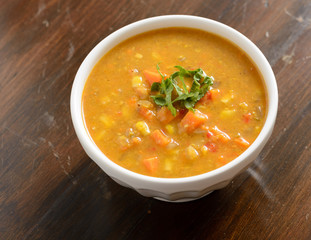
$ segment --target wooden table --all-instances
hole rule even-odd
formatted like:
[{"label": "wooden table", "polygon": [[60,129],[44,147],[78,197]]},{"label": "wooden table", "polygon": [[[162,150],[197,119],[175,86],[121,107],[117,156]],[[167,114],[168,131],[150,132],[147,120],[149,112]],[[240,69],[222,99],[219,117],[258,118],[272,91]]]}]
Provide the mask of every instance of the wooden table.
[{"label": "wooden table", "polygon": [[[0,239],[311,239],[311,74],[311,2],[294,0],[222,1],[191,0],[177,1],[172,0],[110,1],[12,0],[8,1],[0,0],[0,97]],[[141,19],[164,14],[189,14],[214,19],[235,28],[254,42],[267,57],[276,75],[279,91],[279,110],[276,124],[272,137],[254,164],[246,171],[235,178],[229,186],[197,201],[174,204],[143,197],[132,190],[120,186],[110,179],[84,152],[78,141],[71,122],[69,104],[71,87],[77,69],[89,51],[104,37],[123,26]]]}]

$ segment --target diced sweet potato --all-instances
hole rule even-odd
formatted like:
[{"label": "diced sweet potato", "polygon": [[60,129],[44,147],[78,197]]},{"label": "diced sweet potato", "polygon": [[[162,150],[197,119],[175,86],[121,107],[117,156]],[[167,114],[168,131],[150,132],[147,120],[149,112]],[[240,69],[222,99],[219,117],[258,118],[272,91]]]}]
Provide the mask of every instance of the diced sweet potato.
[{"label": "diced sweet potato", "polygon": [[157,170],[158,166],[158,158],[156,157],[153,157],[149,158],[143,159],[143,163],[147,170],[151,172],[152,173],[153,173]]},{"label": "diced sweet potato", "polygon": [[164,146],[166,146],[173,140],[168,136],[161,130],[156,129],[158,130],[153,131],[151,135],[151,137],[157,145]]},{"label": "diced sweet potato", "polygon": [[208,118],[208,116],[198,110],[195,110],[195,112],[189,111],[188,112],[183,118],[181,121],[179,126],[181,131],[184,132],[190,133],[201,126]]},{"label": "diced sweet potato", "polygon": [[155,113],[151,110],[146,107],[147,106],[139,105],[137,108],[138,113],[146,119],[149,120],[153,120],[155,117]]},{"label": "diced sweet potato", "polygon": [[144,70],[143,73],[144,76],[147,81],[150,85],[150,86],[155,82],[160,82],[162,81],[162,77],[161,76],[158,72],[149,70]]},{"label": "diced sweet potato", "polygon": [[234,141],[235,142],[239,145],[246,148],[250,145],[250,143],[242,137],[237,137],[239,138],[235,138]]},{"label": "diced sweet potato", "polygon": [[215,88],[213,89],[211,89],[209,90],[211,99],[214,100],[218,98],[220,94],[220,90]]},{"label": "diced sweet potato", "polygon": [[158,120],[163,123],[166,124],[172,121],[178,114],[178,111],[176,116],[173,116],[170,110],[166,107],[161,107],[157,112],[156,117],[157,115]]},{"label": "diced sweet potato", "polygon": [[211,100],[211,95],[210,91],[207,91],[205,95],[198,101],[198,103],[202,104],[206,104],[210,101],[208,100]]},{"label": "diced sweet potato", "polygon": [[224,143],[228,142],[231,139],[229,135],[228,134],[224,132],[217,128],[219,127],[216,126],[210,129],[213,134],[215,135],[217,139]]}]

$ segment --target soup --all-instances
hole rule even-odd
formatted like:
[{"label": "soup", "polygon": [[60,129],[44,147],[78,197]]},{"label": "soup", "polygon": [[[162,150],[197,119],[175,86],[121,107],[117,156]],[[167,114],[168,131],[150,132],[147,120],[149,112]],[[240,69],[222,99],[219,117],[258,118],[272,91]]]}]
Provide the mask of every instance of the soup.
[{"label": "soup", "polygon": [[232,43],[218,36],[198,30],[185,28],[168,28],[152,31],[135,36],[121,43],[108,52],[95,66],[87,80],[83,91],[82,104],[85,124],[91,137],[100,150],[113,162],[131,171],[150,176],[168,178],[184,177],[196,175],[211,171],[228,163],[245,151],[257,137],[265,121],[266,109],[265,89],[259,72],[247,55]]}]

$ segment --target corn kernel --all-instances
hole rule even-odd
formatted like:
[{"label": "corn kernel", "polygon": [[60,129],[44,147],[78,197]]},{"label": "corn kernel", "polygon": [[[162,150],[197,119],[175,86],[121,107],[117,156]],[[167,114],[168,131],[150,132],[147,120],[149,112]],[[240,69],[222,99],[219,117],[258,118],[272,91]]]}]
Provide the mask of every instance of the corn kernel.
[{"label": "corn kernel", "polygon": [[204,145],[203,145],[200,150],[201,150],[202,154],[205,155],[208,153],[208,147]]},{"label": "corn kernel", "polygon": [[249,105],[245,102],[240,103],[239,105],[242,109],[247,110],[248,106]]},{"label": "corn kernel", "polygon": [[168,134],[174,134],[175,133],[175,129],[174,126],[173,126],[169,124],[165,126],[165,130],[166,129]]},{"label": "corn kernel", "polygon": [[150,131],[148,126],[146,122],[142,121],[140,121],[135,124],[137,125],[135,125],[137,130],[144,136],[146,136],[150,134]]},{"label": "corn kernel", "polygon": [[221,102],[226,103],[230,102],[234,97],[234,93],[233,90],[230,90],[229,93],[224,96],[221,100]]},{"label": "corn kernel", "polygon": [[132,79],[132,87],[135,88],[142,86],[143,81],[142,77],[138,76],[134,76]]},{"label": "corn kernel", "polygon": [[186,156],[189,160],[193,160],[197,158],[199,155],[199,154],[196,149],[192,146],[188,146],[186,149]]},{"label": "corn kernel", "polygon": [[225,109],[221,111],[220,116],[221,119],[232,119],[235,115],[235,111],[236,113],[235,109],[231,110],[229,109]]},{"label": "corn kernel", "polygon": [[100,119],[100,120],[104,125],[105,127],[109,128],[113,126],[115,122],[108,116],[104,114],[102,114],[99,119]]},{"label": "corn kernel", "polygon": [[139,53],[136,53],[135,56],[136,58],[141,59],[143,58],[143,55]]},{"label": "corn kernel", "polygon": [[164,170],[167,171],[171,171],[172,169],[172,161],[169,159],[165,159],[164,166]]},{"label": "corn kernel", "polygon": [[255,132],[258,133],[261,131],[261,128],[258,126],[255,127]]},{"label": "corn kernel", "polygon": [[172,156],[177,157],[180,151],[181,150],[175,149],[177,148],[174,148],[170,149],[167,151],[170,156]]}]

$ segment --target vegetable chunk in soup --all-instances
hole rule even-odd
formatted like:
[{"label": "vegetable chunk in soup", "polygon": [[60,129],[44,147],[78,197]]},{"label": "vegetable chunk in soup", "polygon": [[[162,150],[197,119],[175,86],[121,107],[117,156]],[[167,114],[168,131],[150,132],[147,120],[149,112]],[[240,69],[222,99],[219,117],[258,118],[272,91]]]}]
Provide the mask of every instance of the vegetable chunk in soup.
[{"label": "vegetable chunk in soup", "polygon": [[158,177],[171,178],[192,176],[211,171],[228,163],[245,151],[257,137],[265,121],[266,111],[265,91],[261,77],[257,69],[246,54],[232,43],[218,36],[198,30],[185,28],[167,28],[140,34],[121,43],[108,52],[97,64],[92,71],[86,83],[83,93],[82,104],[85,123],[91,137],[101,151],[111,160],[122,167],[141,174]]}]

